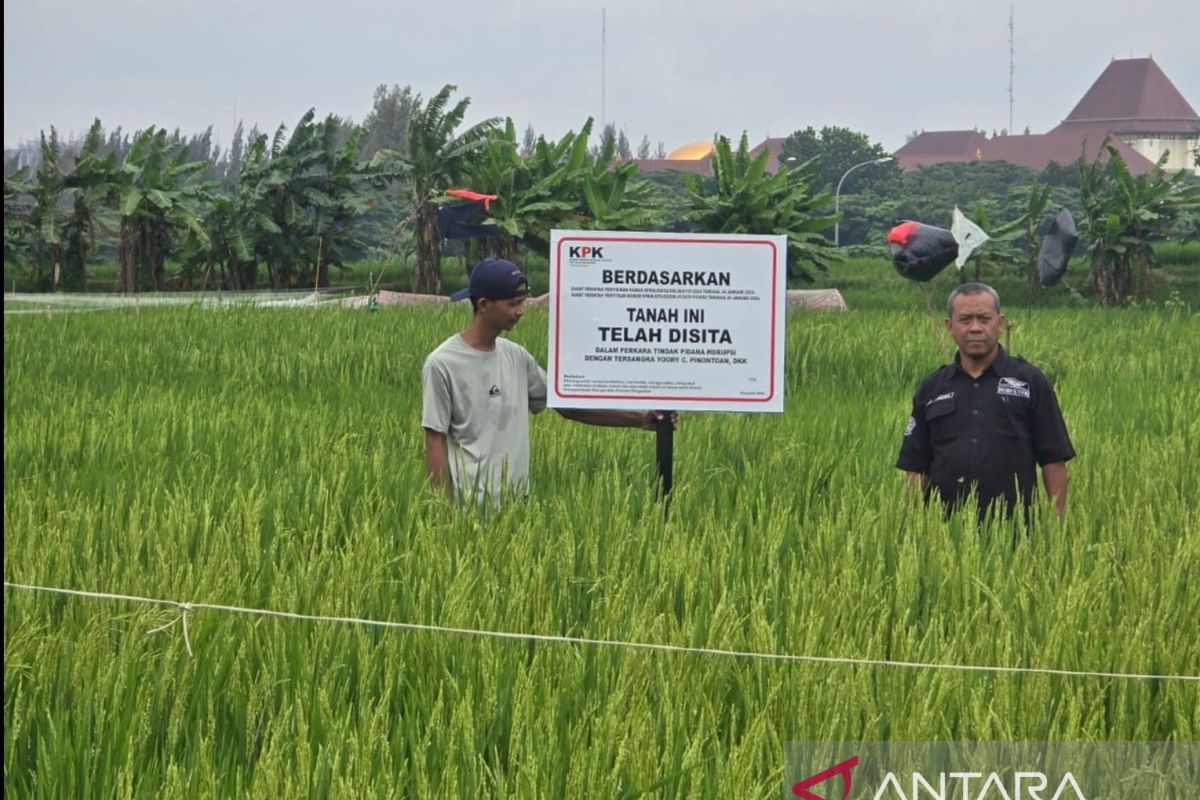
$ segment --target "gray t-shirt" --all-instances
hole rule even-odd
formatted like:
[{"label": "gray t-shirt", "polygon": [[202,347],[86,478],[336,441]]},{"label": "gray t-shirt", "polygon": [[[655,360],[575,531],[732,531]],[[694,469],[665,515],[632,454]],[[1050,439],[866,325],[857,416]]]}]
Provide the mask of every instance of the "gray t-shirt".
[{"label": "gray t-shirt", "polygon": [[446,340],[427,357],[422,372],[423,396],[423,428],[447,435],[448,459],[455,498],[463,498],[473,491],[476,501],[499,500],[502,492],[527,490],[529,466],[529,416],[546,408],[546,375],[531,354],[518,344],[499,338],[493,351],[475,350],[457,333]]}]

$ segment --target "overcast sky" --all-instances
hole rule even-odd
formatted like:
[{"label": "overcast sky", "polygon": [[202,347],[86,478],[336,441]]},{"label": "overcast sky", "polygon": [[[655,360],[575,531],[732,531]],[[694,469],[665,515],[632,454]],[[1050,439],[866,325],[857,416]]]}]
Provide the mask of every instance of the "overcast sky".
[{"label": "overcast sky", "polygon": [[[1000,128],[1008,126],[1009,3],[971,0],[823,0],[819,2],[677,0],[534,0],[425,2],[344,0],[20,0],[4,3],[4,144],[10,147],[56,125],[61,133],[82,132],[96,115],[108,129],[157,125],[193,134],[211,125],[224,146],[239,118],[266,131],[294,123],[309,107],[361,121],[370,110],[376,85],[408,84],[427,97],[449,82],[472,100],[471,120],[499,114],[554,137],[602,115],[601,8],[606,9],[604,118],[625,129],[635,148],[644,133],[667,148],[745,130],[753,143],[809,126],[840,125],[860,130],[893,151],[913,129]],[[1200,109],[1200,1],[1169,0],[1135,3],[1104,0],[1016,0],[1014,130],[1045,131],[1060,122],[1113,57],[1153,57],[1193,106]]]}]

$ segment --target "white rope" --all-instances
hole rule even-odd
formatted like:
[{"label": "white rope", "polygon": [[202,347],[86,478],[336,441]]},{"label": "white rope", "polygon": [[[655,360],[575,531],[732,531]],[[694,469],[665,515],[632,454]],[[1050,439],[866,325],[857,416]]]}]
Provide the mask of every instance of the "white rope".
[{"label": "white rope", "polygon": [[61,314],[95,312],[99,311],[124,310],[124,306],[98,306],[86,307],[58,306],[52,307],[48,306],[44,308],[26,308],[4,309],[4,315],[20,315],[39,314],[48,316]]},{"label": "white rope", "polygon": [[190,644],[190,638],[188,628],[188,614],[191,609],[191,605],[187,603],[180,603],[179,606],[181,610],[180,616],[166,624],[148,631],[149,634],[165,631],[172,627],[178,622],[182,621],[182,628],[185,645],[189,655],[194,657],[194,653]]},{"label": "white rope", "polygon": [[303,293],[295,291],[185,292],[129,294],[123,293],[4,293],[5,314],[46,313],[47,308],[56,312],[110,310],[138,308],[169,307],[178,309],[194,307],[211,308],[253,307],[315,308],[336,306],[340,301],[365,287],[329,287]]},{"label": "white rope", "polygon": [[179,618],[151,632],[164,631],[182,619],[185,639],[189,654],[193,652],[187,638],[187,614],[195,610],[209,610],[306,621],[338,623],[427,632],[446,633],[514,640],[600,646],[676,653],[778,661],[933,670],[1106,678],[1128,680],[1200,682],[1200,675],[1164,675],[1057,669],[1051,668],[972,665],[766,653],[553,635],[472,629],[446,626],[374,620],[350,617],[315,615],[217,604],[184,602],[119,594],[56,588],[6,582],[5,588],[18,589],[97,599],[118,600],[176,607],[182,611]]}]

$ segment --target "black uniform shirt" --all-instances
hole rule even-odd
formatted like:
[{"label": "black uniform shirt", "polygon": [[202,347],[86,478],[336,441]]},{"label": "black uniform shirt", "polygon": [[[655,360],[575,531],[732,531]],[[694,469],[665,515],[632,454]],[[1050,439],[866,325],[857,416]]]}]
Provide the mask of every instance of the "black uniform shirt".
[{"label": "black uniform shirt", "polygon": [[1075,455],[1054,391],[1041,371],[1021,358],[1009,356],[1001,347],[995,359],[977,380],[961,369],[957,360],[925,377],[917,390],[897,464],[900,469],[926,475],[948,505],[961,502],[972,488],[977,487],[981,514],[996,498],[1004,498],[1006,512],[1012,513],[1018,491],[1026,507],[1031,503],[1038,465],[1067,461]]}]

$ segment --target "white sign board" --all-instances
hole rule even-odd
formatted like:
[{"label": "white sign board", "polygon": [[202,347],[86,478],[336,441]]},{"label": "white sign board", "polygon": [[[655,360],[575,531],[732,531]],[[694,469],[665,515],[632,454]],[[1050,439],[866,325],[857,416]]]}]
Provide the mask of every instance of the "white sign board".
[{"label": "white sign board", "polygon": [[782,412],[786,286],[786,236],[644,233],[554,230],[551,239],[549,312],[548,405],[560,408],[606,408],[757,412]]}]

